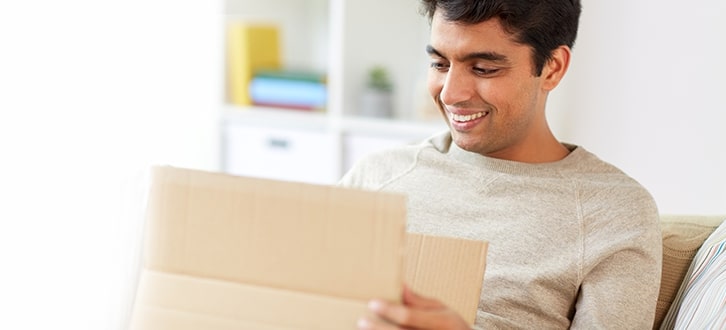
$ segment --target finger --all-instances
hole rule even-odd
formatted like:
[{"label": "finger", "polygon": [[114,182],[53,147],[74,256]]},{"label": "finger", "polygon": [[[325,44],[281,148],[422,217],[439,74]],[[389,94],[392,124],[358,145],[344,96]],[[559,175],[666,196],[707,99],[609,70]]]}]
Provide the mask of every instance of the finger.
[{"label": "finger", "polygon": [[[398,304],[394,304],[379,300],[374,300],[369,303],[369,308],[375,313],[385,320],[405,328],[428,329],[467,329],[469,328],[465,321],[455,312],[444,306],[442,308],[428,309],[417,308]],[[379,328],[382,329],[392,329],[390,328]]]},{"label": "finger", "polygon": [[384,322],[379,319],[365,317],[358,320],[357,324],[357,328],[361,330],[398,330],[399,328],[394,325],[390,324],[391,323]]},{"label": "finger", "polygon": [[394,304],[379,300],[370,301],[369,307],[371,310],[385,320],[400,326],[427,329],[438,329],[435,325],[439,322],[437,310],[418,309],[398,304]]},{"label": "finger", "polygon": [[445,308],[444,304],[438,300],[432,298],[426,297],[415,292],[412,289],[406,285],[404,285],[403,296],[403,301],[405,305],[410,306],[417,308],[428,309],[434,309]]}]

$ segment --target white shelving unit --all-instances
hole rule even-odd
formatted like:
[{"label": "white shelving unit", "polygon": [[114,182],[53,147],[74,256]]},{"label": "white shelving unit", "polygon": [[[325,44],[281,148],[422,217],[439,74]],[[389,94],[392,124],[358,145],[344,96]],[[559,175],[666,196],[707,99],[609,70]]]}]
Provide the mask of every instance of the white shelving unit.
[{"label": "white shelving unit", "polygon": [[[424,50],[428,37],[428,22],[418,12],[418,2],[406,0],[371,0],[361,1],[339,0],[225,0],[225,19],[273,23],[281,27],[282,58],[285,66],[310,69],[326,72],[329,99],[325,112],[311,112],[273,108],[225,106],[221,113],[222,141],[222,170],[233,174],[257,176],[288,180],[327,184],[336,182],[353,163],[365,154],[382,149],[420,140],[446,128],[444,120],[421,120],[418,107],[430,101],[423,89],[428,60]],[[357,116],[357,103],[363,88],[367,70],[377,64],[388,68],[394,83],[394,118],[374,118]]]}]

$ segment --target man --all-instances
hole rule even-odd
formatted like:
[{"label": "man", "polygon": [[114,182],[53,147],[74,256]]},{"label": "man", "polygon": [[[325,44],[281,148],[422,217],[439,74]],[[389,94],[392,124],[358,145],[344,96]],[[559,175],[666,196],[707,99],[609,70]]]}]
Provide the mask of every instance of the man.
[{"label": "man", "polygon": [[[661,276],[661,240],[657,208],[650,194],[634,180],[579,146],[559,142],[549,128],[545,115],[546,96],[558,85],[568,68],[579,21],[580,4],[578,0],[537,0],[525,1],[491,0],[423,0],[423,8],[431,21],[429,91],[448,123],[449,131],[416,145],[374,154],[358,163],[342,180],[341,185],[372,190],[402,192],[408,195],[408,231],[489,241],[488,262],[475,326],[486,329],[515,329],[610,328],[651,329]],[[361,329],[466,329],[470,327],[444,304],[404,289],[403,304],[374,300],[369,305],[379,318],[362,318],[358,324]]]}]

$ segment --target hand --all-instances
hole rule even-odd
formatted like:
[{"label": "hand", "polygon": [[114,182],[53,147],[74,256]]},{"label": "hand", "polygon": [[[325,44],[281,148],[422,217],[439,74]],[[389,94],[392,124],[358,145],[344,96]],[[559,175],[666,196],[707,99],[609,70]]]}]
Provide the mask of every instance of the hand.
[{"label": "hand", "polygon": [[472,329],[457,313],[446,306],[438,300],[421,296],[404,286],[403,295],[403,304],[396,304],[379,300],[372,300],[369,304],[369,308],[382,319],[391,323],[388,323],[369,318],[361,318],[358,323],[358,328],[362,330],[425,329],[451,330],[466,329]]}]

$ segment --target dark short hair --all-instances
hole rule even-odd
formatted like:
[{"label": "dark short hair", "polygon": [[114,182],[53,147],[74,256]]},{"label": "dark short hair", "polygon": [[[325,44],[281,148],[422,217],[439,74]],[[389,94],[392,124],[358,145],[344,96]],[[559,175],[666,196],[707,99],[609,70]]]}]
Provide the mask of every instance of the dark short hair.
[{"label": "dark short hair", "polygon": [[536,76],[540,75],[545,64],[551,57],[553,50],[562,45],[573,47],[576,39],[581,8],[580,0],[421,0],[422,5],[421,10],[431,21],[436,10],[442,11],[445,20],[467,24],[476,24],[494,18],[499,18],[505,31],[513,35],[516,42],[530,46],[533,50],[533,60]]}]

